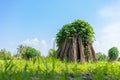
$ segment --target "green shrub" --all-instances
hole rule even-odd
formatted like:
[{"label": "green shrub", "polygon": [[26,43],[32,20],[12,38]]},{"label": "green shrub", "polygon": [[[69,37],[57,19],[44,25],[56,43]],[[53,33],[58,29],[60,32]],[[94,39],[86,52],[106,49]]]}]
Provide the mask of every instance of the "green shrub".
[{"label": "green shrub", "polygon": [[18,54],[19,55],[15,55],[18,56],[19,58],[28,59],[26,60],[33,58],[38,57],[42,56],[41,55],[40,51],[36,50],[36,49],[29,46],[25,46],[21,45],[18,47],[18,52],[17,50]]},{"label": "green shrub", "polygon": [[120,57],[119,57],[117,61],[120,61]]},{"label": "green shrub", "polygon": [[108,59],[108,57],[104,54],[101,53],[101,52],[97,52],[99,53],[96,53],[97,60],[100,61],[107,61]]},{"label": "green shrub", "polygon": [[0,59],[4,60],[8,60],[11,59],[12,55],[11,57],[11,52],[6,50],[7,49],[1,49],[0,52]]},{"label": "green shrub", "polygon": [[47,57],[56,57],[56,50],[54,49],[50,49]]},{"label": "green shrub", "polygon": [[108,52],[109,60],[113,61],[117,59],[119,54],[118,48],[116,47],[112,47],[111,50],[110,48]]},{"label": "green shrub", "polygon": [[34,58],[35,57],[40,56],[40,52],[34,48],[33,48],[29,46],[27,46],[26,49],[24,56],[26,59]]}]

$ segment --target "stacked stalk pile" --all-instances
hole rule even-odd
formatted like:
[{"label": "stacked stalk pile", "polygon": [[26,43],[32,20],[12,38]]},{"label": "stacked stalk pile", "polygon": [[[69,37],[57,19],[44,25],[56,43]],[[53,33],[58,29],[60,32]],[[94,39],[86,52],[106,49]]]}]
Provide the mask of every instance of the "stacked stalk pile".
[{"label": "stacked stalk pile", "polygon": [[92,61],[96,61],[96,58],[94,49],[92,45],[92,44],[94,41],[94,32],[92,27],[86,22],[82,20],[77,20],[69,24],[64,25],[62,29],[57,33],[57,35],[56,39],[58,48],[57,53],[57,57],[61,59],[62,60],[64,60],[66,58],[73,62],[78,61],[82,62],[92,60]]}]

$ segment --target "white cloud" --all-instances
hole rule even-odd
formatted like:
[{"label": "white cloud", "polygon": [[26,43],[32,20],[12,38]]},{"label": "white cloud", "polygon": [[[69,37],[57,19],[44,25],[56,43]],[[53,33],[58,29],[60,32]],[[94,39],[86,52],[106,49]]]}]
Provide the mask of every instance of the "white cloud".
[{"label": "white cloud", "polygon": [[47,49],[48,47],[48,46],[45,40],[42,40],[40,43],[41,46]]},{"label": "white cloud", "polygon": [[102,52],[106,54],[107,54],[109,49],[114,46],[118,47],[120,51],[120,1],[116,2],[111,5],[108,5],[103,8],[99,11],[98,10],[100,17],[104,18],[105,21],[106,19],[108,23],[106,24],[107,23],[103,23],[103,27],[99,28],[99,30],[95,32],[97,33],[95,34],[101,34],[98,36],[96,36],[96,40],[94,44],[94,45],[96,52]]},{"label": "white cloud", "polygon": [[32,39],[31,40],[29,39],[28,39],[24,41],[23,40],[21,44],[33,46],[36,46],[40,44],[40,41],[36,38]]},{"label": "white cloud", "polygon": [[100,11],[100,15],[102,15],[104,17],[116,18],[120,17],[120,10],[119,12],[120,6],[116,7],[115,6],[115,10],[112,6],[112,8],[106,8]]},{"label": "white cloud", "polygon": [[109,18],[117,19],[120,18],[120,1],[117,1],[111,5],[106,6],[102,9],[99,11],[99,13],[102,17]]},{"label": "white cloud", "polygon": [[120,28],[120,23],[114,23],[105,27],[100,30],[101,36],[95,38],[97,38],[97,39],[94,44],[94,45],[96,52],[103,52],[103,53],[107,54],[108,51],[111,47],[115,46],[119,48],[120,50],[120,30],[119,32]]}]

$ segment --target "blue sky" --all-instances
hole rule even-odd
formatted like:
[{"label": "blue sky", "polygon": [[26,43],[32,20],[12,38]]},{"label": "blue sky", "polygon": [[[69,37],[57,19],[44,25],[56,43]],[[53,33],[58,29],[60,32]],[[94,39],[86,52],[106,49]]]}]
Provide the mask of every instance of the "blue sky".
[{"label": "blue sky", "polygon": [[21,44],[29,45],[36,48],[42,52],[42,55],[47,55],[48,50],[53,47],[52,46],[54,37],[55,39],[56,34],[63,25],[67,23],[71,22],[77,19],[81,19],[86,21],[90,23],[93,27],[95,31],[96,41],[94,45],[96,52],[100,52],[107,53],[107,51],[110,47],[115,46],[120,47],[119,43],[120,41],[119,35],[120,33],[118,30],[120,29],[120,2],[119,0],[70,0],[22,0],[0,0],[0,49],[1,49],[5,48],[10,51],[14,54],[16,52],[16,48]]}]

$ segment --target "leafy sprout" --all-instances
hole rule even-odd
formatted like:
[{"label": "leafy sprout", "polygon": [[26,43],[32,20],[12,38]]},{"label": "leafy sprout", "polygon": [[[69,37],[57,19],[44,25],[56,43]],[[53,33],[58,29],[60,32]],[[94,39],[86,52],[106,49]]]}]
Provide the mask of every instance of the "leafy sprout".
[{"label": "leafy sprout", "polygon": [[95,40],[94,36],[94,32],[92,27],[89,23],[82,20],[77,20],[73,22],[65,25],[61,28],[63,29],[60,29],[60,30],[57,34],[56,38],[57,46],[60,47],[62,43],[65,39],[66,38],[70,39],[76,35],[76,36],[80,36],[82,38],[82,42],[85,43],[93,43],[94,39]]}]

